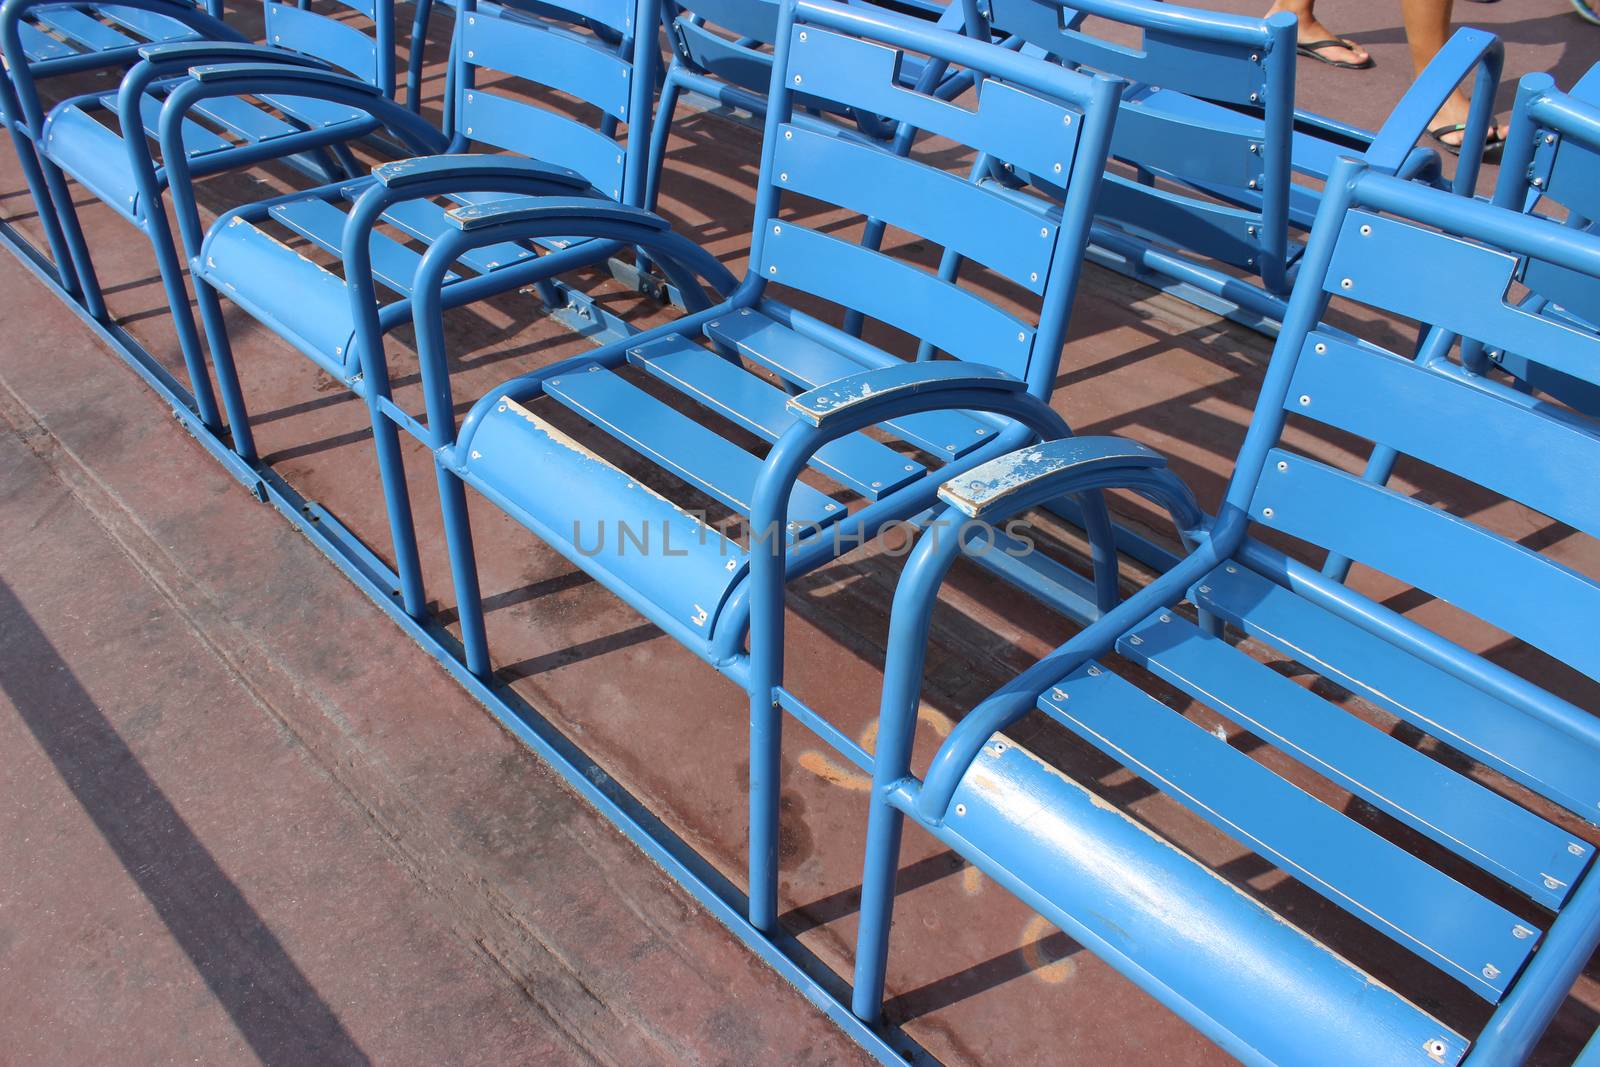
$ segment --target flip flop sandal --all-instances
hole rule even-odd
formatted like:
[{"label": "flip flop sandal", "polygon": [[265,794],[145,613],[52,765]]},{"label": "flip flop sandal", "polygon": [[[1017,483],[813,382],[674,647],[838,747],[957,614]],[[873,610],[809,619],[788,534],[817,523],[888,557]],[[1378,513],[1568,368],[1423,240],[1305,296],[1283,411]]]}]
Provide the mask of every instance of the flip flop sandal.
[{"label": "flip flop sandal", "polygon": [[[1427,130],[1428,136],[1440,146],[1453,155],[1460,155],[1461,143],[1452,144],[1443,139],[1445,135],[1456,133],[1465,134],[1466,124],[1458,123],[1456,124],[1446,124]],[[1497,128],[1491,126],[1486,135],[1484,148],[1485,154],[1493,148],[1504,143],[1505,139]]]},{"label": "flip flop sandal", "polygon": [[1353,41],[1346,39],[1329,39],[1311,42],[1297,43],[1297,53],[1334,67],[1359,70],[1372,68],[1376,64],[1370,55],[1362,62],[1352,62],[1331,59],[1320,53],[1329,48],[1342,48],[1352,50],[1357,47]]}]

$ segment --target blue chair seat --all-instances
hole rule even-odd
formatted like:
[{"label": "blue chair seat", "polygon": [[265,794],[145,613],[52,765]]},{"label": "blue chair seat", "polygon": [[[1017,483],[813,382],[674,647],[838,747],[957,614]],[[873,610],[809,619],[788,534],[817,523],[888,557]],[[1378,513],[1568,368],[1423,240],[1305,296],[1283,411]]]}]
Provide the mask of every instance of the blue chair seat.
[{"label": "blue chair seat", "polygon": [[[117,99],[116,94],[90,94],[66,100],[52,109],[43,126],[44,155],[56,165],[126,217],[137,222],[143,206],[138,203],[138,181],[123,135],[101,118],[115,122]],[[347,126],[352,137],[360,132],[359,125],[370,122],[362,112],[326,101],[275,95],[257,102],[246,98],[213,99],[194,111],[221,129],[220,133],[187,117],[182,123],[182,141],[193,164],[241,145],[262,143],[307,130],[335,131]],[[140,97],[141,127],[155,154],[165,86]],[[271,113],[270,106],[296,121],[290,122]]]},{"label": "blue chair seat", "polygon": [[199,34],[178,20],[155,12],[116,5],[59,4],[31,8],[19,28],[24,54],[30,62],[54,61],[123,50],[132,51],[145,44],[199,39]]},{"label": "blue chair seat", "polygon": [[[369,183],[359,182],[327,187],[240,210],[210,232],[203,247],[201,274],[334,376],[349,381],[356,372],[351,341],[355,328],[343,279],[274,236],[267,220],[280,225],[332,256],[339,256],[348,206]],[[379,231],[371,237],[373,277],[383,288],[401,299],[409,298],[421,253],[402,241]],[[525,244],[502,243],[469,251],[459,263],[466,271],[447,274],[446,285],[487,273],[537,257],[534,243],[552,251],[572,247],[587,240],[554,238]],[[382,220],[408,237],[428,246],[449,229],[447,208],[429,199],[402,201],[385,210]],[[458,203],[477,203],[502,198],[498,193],[464,193],[447,198]],[[263,276],[283,280],[271,287],[254,284]]]},{"label": "blue chair seat", "polygon": [[[999,733],[981,752],[954,793],[960,815],[950,820],[946,839],[961,855],[982,856],[985,871],[1098,954],[1120,960],[1123,972],[1158,982],[1169,997],[1188,1005],[1194,1021],[1234,1014],[1242,1001],[1257,1018],[1273,1023],[1227,1049],[1246,1063],[1322,1067],[1408,1065],[1428,1067],[1458,1062],[1467,1042],[1422,1010],[1135,820]],[[1192,730],[1195,756],[1237,753],[1202,730]]]},{"label": "blue chair seat", "polygon": [[[569,550],[606,539],[605,524],[620,517],[654,537],[671,537],[646,553],[629,554],[617,542],[606,545],[600,560],[623,587],[637,590],[663,611],[713,636],[719,607],[746,576],[747,551],[687,510],[644,487],[647,464],[676,476],[746,521],[763,460],[711,428],[707,414],[723,418],[768,443],[778,440],[796,421],[787,386],[810,389],[871,368],[854,357],[803,336],[757,309],[743,308],[706,324],[705,337],[744,358],[732,361],[691,336],[671,335],[627,349],[629,364],[698,407],[666,402],[610,368],[591,363],[544,380],[542,394],[636,453],[639,463],[612,464],[558,431],[533,406],[502,397],[474,431],[463,467],[464,478],[537,532]],[[868,500],[878,500],[927,476],[926,467],[871,436],[857,432],[821,447],[811,461],[812,469]],[[934,453],[958,459],[992,439],[993,425],[958,411],[938,411],[895,420],[878,429]],[[847,507],[810,485],[799,483],[790,499],[788,522],[799,536],[815,536],[847,514]],[[746,365],[769,372],[776,383]]]}]

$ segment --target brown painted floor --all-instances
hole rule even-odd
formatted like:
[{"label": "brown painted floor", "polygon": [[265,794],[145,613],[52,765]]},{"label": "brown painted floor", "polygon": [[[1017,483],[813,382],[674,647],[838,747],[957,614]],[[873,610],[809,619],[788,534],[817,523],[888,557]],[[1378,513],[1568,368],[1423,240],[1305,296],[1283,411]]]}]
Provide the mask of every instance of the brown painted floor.
[{"label": "brown painted floor", "polygon": [[[553,778],[274,513],[254,503],[173,425],[154,398],[12,260],[0,256],[6,337],[0,348],[0,724],[11,758],[0,773],[0,1062],[371,1062],[850,1063],[862,1055]],[[489,507],[474,508],[498,677],[543,710],[722,869],[737,878],[743,864],[743,696]],[[1225,1056],[931,840],[914,834],[904,855],[890,1014],[948,1063],[1221,1063]],[[1262,340],[1097,270],[1080,299],[1058,397],[1079,431],[1128,434],[1170,452],[1205,504],[1218,499],[1267,351]],[[264,456],[305,494],[326,503],[371,545],[387,543],[361,404],[236,311],[230,319]],[[837,969],[849,968],[865,783],[795,730],[785,751],[784,920]],[[819,573],[795,600],[793,686],[845,729],[869,743],[892,561],[872,555]],[[941,612],[923,748],[1001,677],[1071,631],[965,575]],[[1420,981],[1428,1004],[1469,1028],[1482,1009],[1412,968],[1224,838],[1068,745],[1063,761],[1248,888],[1335,937],[1382,977]],[[756,145],[749,131],[704,114],[684,120],[673,145],[664,209],[736,267],[745,242]],[[1350,121],[1374,124],[1406,85],[1396,5],[1322,0],[1319,15],[1375,52],[1378,70],[1352,73],[1306,64],[1303,103]],[[469,400],[513,373],[583,350],[528,299],[510,298],[455,316],[458,397]],[[1600,35],[1552,0],[1507,0],[1458,12],[1508,36],[1508,76],[1551,68],[1566,82],[1600,56]],[[83,209],[114,311],[152,350],[171,351],[171,330],[143,241],[97,204]],[[1596,1023],[1600,988],[1586,978],[1542,1049],[1541,1062],[1562,1062]],[[0,211],[28,226],[26,196],[5,153]],[[447,571],[429,527],[429,591],[449,609]],[[1513,661],[1526,654],[1487,633],[1465,638]],[[229,203],[248,185],[208,184],[208,207]],[[431,514],[428,467],[411,463],[423,515]],[[401,375],[416,365],[402,334],[393,355]]]}]

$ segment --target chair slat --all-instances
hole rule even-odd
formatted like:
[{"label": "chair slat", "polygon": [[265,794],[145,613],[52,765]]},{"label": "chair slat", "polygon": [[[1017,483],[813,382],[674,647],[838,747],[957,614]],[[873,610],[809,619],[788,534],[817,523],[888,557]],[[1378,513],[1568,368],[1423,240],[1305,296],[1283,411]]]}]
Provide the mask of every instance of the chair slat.
[{"label": "chair slat", "polygon": [[978,89],[978,107],[975,112],[901,87],[895,77],[902,53],[883,44],[845,36],[813,26],[806,29],[806,41],[793,41],[790,65],[794,89],[829,101],[908,123],[921,130],[940,135],[985,152],[1060,186],[1070,175],[1081,117],[1078,111],[1028,91],[992,79],[982,82]]},{"label": "chair slat", "polygon": [[40,23],[92,51],[105,51],[131,47],[138,42],[119,31],[102,23],[79,9],[63,6],[42,6],[30,12]]},{"label": "chair slat", "polygon": [[1559,910],[1593,852],[1577,838],[1412,747],[1337,707],[1167,610],[1152,616],[1118,641],[1118,652],[1173,684],[1332,781],[1501,879],[1546,907]]},{"label": "chair slat", "polygon": [[[1589,383],[1600,382],[1600,339],[1591,331],[1580,330],[1506,303],[1507,291],[1520,263],[1517,257],[1507,252],[1364,211],[1353,211],[1346,217],[1325,284],[1327,290],[1412,319],[1442,327],[1495,348],[1537,354],[1541,363]],[[1452,279],[1448,288],[1433,283],[1438,276]],[[1415,269],[1421,263],[1429,264],[1426,272]]]},{"label": "chair slat", "polygon": [[1600,220],[1600,151],[1573,138],[1557,134],[1552,141],[1542,141],[1535,157],[1534,170],[1542,181],[1540,192],[1590,221]]},{"label": "chair slat", "polygon": [[[787,406],[788,394],[734,363],[685,338],[666,338],[629,351],[630,359],[655,377],[669,383],[731,421],[773,442],[796,421]],[[823,445],[814,458],[812,466],[868,498],[876,499],[924,476],[925,468],[882,444],[858,433]]]},{"label": "chair slat", "polygon": [[1579,813],[1600,811],[1600,758],[1575,744],[1565,734],[1453,676],[1428,667],[1403,649],[1327,612],[1237,563],[1215,569],[1193,592],[1194,603],[1368,701],[1535,792]]},{"label": "chair slat", "polygon": [[[1595,536],[1600,536],[1600,495],[1593,492],[1593,472],[1600,467],[1600,437],[1572,421],[1536,416],[1530,410],[1537,402],[1491,385],[1465,383],[1447,370],[1424,368],[1415,362],[1319,333],[1308,339],[1308,350],[1298,362],[1290,396],[1296,401],[1290,408],[1308,417],[1386,445],[1465,478]],[[1386,398],[1383,404],[1372,403],[1374,395]],[[1484,448],[1485,440],[1497,442],[1496,447]]]},{"label": "chair slat", "polygon": [[95,5],[94,10],[107,19],[134,31],[150,42],[162,42],[179,40],[197,36],[196,32],[178,19],[142,9],[111,4],[113,5]]},{"label": "chair slat", "polygon": [[468,14],[461,32],[471,66],[510,74],[568,94],[594,105],[611,117],[625,120],[632,82],[632,65],[613,50],[604,49],[568,32],[507,18]]},{"label": "chair slat", "polygon": [[51,59],[61,58],[78,54],[71,46],[49,35],[30,23],[20,22],[18,27],[25,54],[29,60],[35,62]]},{"label": "chair slat", "polygon": [[287,115],[311,128],[323,128],[341,123],[370,122],[363,112],[334,101],[312,98],[274,94],[261,97],[264,101]]},{"label": "chair slat", "polygon": [[713,24],[743,37],[770,43],[776,38],[779,18],[779,4],[773,0],[685,0],[679,5],[688,15],[701,16]]},{"label": "chair slat", "polygon": [[1498,1001],[1536,943],[1536,936],[1517,936],[1514,929],[1539,930],[1314,798],[1102,666],[1089,663],[1042,695],[1038,706],[1244,844],[1491,1002]]},{"label": "chair slat", "polygon": [[1133,230],[1153,234],[1160,241],[1180,241],[1184,248],[1239,267],[1248,267],[1259,253],[1258,238],[1250,233],[1251,227],[1261,227],[1261,212],[1196,199],[1170,190],[1141,185],[1120,175],[1106,174],[1097,203],[1097,214],[1102,218],[1116,221]]},{"label": "chair slat", "polygon": [[1041,210],[1030,210],[1017,198],[1007,198],[949,172],[937,170],[852,138],[786,125],[777,144],[776,168],[786,176],[782,188],[843,207],[923,237],[993,269],[1035,293],[1043,293],[1059,226]]},{"label": "chair slat", "polygon": [[[273,218],[326,251],[337,255],[341,253],[343,229],[348,216],[332,204],[320,199],[308,198],[274,206],[269,210]],[[402,295],[410,294],[421,255],[380,232],[371,234],[371,259],[374,277],[385,286]],[[447,281],[454,281],[457,275],[447,274]]]},{"label": "chair slat", "polygon": [[[642,454],[741,514],[748,517],[755,484],[762,470],[762,461],[596,363],[545,382],[545,392]],[[846,508],[805,484],[797,484],[790,499],[789,522],[820,528],[844,516]],[[763,536],[771,536],[769,531],[757,531]]]},{"label": "chair slat", "polygon": [[[868,368],[847,356],[802,336],[756,312],[742,312],[707,326],[706,335],[737,350],[741,355],[779,375],[783,379],[810,389]],[[955,458],[965,455],[990,440],[988,427],[962,412],[938,411],[909,416],[883,424],[886,429],[918,447],[942,457]]]},{"label": "chair slat", "polygon": [[887,323],[954,356],[993,366],[1021,378],[1026,376],[1035,329],[968,290],[941,280],[929,273],[862,246],[834,238],[794,223],[774,224],[762,245],[760,272],[767,279],[802,290]]},{"label": "chair slat", "polygon": [[1600,585],[1546,557],[1480,527],[1381,486],[1294,453],[1273,448],[1250,505],[1253,519],[1371,566],[1445,600],[1526,641],[1594,677],[1600,677],[1600,647],[1593,639],[1592,620],[1600,615]]},{"label": "chair slat", "polygon": [[[1063,14],[1094,13],[1099,5],[1091,3],[1064,9],[1059,3],[1042,3],[1037,0],[990,0],[990,24],[1007,35],[1016,35],[1067,62],[1117,75],[1133,82],[1158,85],[1233,104],[1253,104],[1252,94],[1259,96],[1265,81],[1261,60],[1265,49],[1176,34],[1160,28],[1144,28],[1142,43],[1131,47],[1063,26]],[[1136,7],[1119,5],[1114,8],[1115,17],[1135,25],[1148,22]]]},{"label": "chair slat", "polygon": [[323,15],[282,2],[269,2],[264,5],[266,41],[271,44],[325,60],[364,80],[376,83],[379,75],[379,59],[375,39],[351,25],[335,21]]},{"label": "chair slat", "polygon": [[[232,147],[229,142],[197,123],[186,118],[181,123],[183,143],[190,156],[200,156]],[[147,92],[141,96],[139,103],[141,124],[147,136],[155,140],[159,135],[159,123],[163,100]],[[107,94],[99,98],[99,102],[114,114],[118,103],[116,94]]]},{"label": "chair slat", "polygon": [[1260,119],[1211,102],[1164,88],[1157,90],[1144,90],[1130,97],[1119,111],[1110,153],[1183,182],[1199,184],[1212,183],[1236,189],[1248,189],[1250,181],[1261,179],[1263,168],[1260,152],[1266,134]]},{"label": "chair slat", "polygon": [[[452,227],[446,216],[446,208],[427,200],[407,200],[392,205],[384,212],[383,219],[409,235],[430,244]],[[464,254],[459,261],[480,274],[487,273],[514,262],[533,257],[535,253],[516,244],[507,242],[473,249]]]},{"label": "chair slat", "polygon": [[198,101],[193,111],[236,135],[254,142],[260,142],[294,132],[297,128],[270,114],[248,100],[236,97],[218,97]]},{"label": "chair slat", "polygon": [[573,169],[606,194],[621,198],[625,156],[621,146],[595,129],[556,112],[534,105],[526,104],[479,88],[464,92],[457,122],[463,132],[472,140]]}]

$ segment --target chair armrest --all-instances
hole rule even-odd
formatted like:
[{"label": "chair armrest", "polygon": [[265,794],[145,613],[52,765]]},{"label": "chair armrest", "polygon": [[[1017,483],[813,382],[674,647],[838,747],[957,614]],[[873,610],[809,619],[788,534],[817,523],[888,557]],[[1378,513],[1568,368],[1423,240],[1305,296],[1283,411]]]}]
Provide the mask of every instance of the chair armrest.
[{"label": "chair armrest", "polygon": [[[739,284],[715,256],[673,230],[669,221],[646,209],[623,205],[602,196],[508,195],[506,199],[459,206],[446,212],[455,232],[431,247],[417,273],[417,288],[426,288],[440,280],[424,272],[442,267],[468,249],[488,244],[554,237],[588,238],[634,245],[648,252],[673,284],[688,292],[697,288],[696,278],[705,280],[719,296],[733,292]],[[698,303],[691,303],[689,311],[701,310]]]},{"label": "chair armrest", "polygon": [[1503,66],[1503,45],[1495,35],[1465,27],[1457,31],[1412,84],[1374,138],[1364,158],[1375,170],[1397,174],[1440,108],[1473,69],[1482,66],[1472,97],[1472,106],[1462,146],[1456,185],[1460,193],[1463,173],[1475,179],[1493,105],[1493,97]]},{"label": "chair armrest", "polygon": [[476,189],[475,182],[525,178],[578,191],[591,188],[590,183],[576,172],[566,168],[522,157],[461,153],[413,158],[385,163],[373,168],[372,174],[377,183],[387,189],[398,190],[441,180],[459,181],[461,190]]},{"label": "chair armrest", "polygon": [[914,394],[949,393],[952,407],[960,407],[962,397],[971,397],[973,393],[1017,393],[1026,389],[1026,383],[1001,371],[963,361],[928,361],[881,368],[850,375],[791,398],[788,402],[788,410],[810,426],[821,428],[850,414]]},{"label": "chair armrest", "polygon": [[1167,457],[1137,442],[1110,436],[1065,437],[1025,447],[984,463],[946,481],[940,488],[938,498],[968,518],[994,522],[1067,495],[1109,489],[1129,489],[1166,508],[1185,540],[1205,526],[1205,517],[1189,487],[1168,468]]},{"label": "chair armrest", "polygon": [[607,199],[589,199],[551,196],[516,196],[504,200],[457,206],[446,213],[450,223],[462,231],[472,231],[503,224],[544,223],[555,220],[584,224],[622,225],[649,233],[671,232],[671,225],[666,219],[645,209],[627,206]]},{"label": "chair armrest", "polygon": [[939,499],[970,519],[983,519],[999,511],[1016,512],[1018,499],[1050,491],[1056,484],[1081,479],[1084,475],[1112,470],[1143,470],[1167,468],[1166,457],[1146,446],[1120,438],[1091,436],[1062,439],[1024,448],[992,460],[943,483],[938,493]]},{"label": "chair armrest", "polygon": [[[333,86],[349,92],[370,96],[381,96],[382,92],[376,85],[327,68],[300,66],[289,68],[278,62],[240,62],[236,63],[215,63],[192,66],[189,70],[190,77],[204,85],[223,85],[235,82],[254,82],[264,78],[280,79],[291,73],[295,80],[303,83]],[[248,84],[239,92],[254,92]]]},{"label": "chair armrest", "polygon": [[147,44],[139,49],[140,58],[153,63],[171,64],[180,63],[190,66],[213,63],[246,62],[281,62],[304,66],[332,69],[330,64],[319,58],[281,48],[244,41],[178,41]]}]

